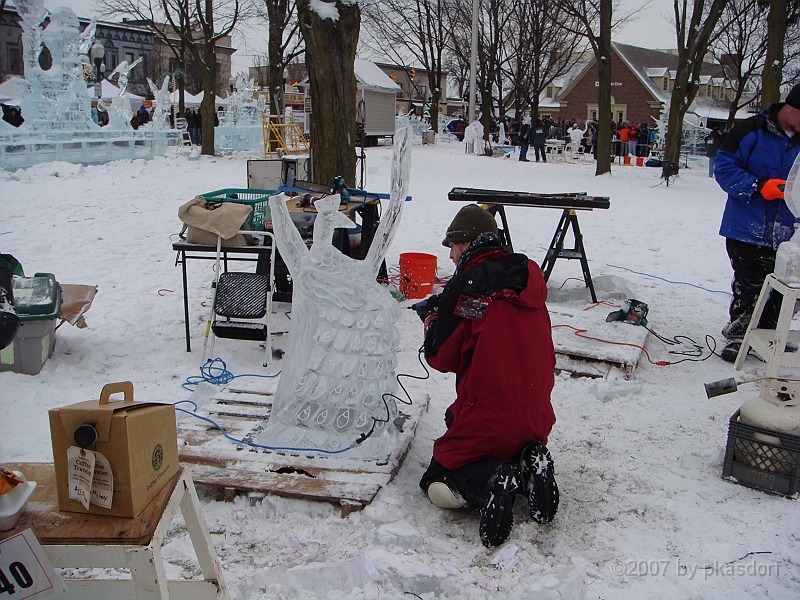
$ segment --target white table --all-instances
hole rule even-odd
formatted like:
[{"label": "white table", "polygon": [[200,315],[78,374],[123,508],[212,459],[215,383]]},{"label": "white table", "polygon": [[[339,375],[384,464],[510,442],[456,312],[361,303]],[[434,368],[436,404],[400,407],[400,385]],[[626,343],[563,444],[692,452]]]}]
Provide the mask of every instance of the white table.
[{"label": "white table", "polygon": [[[38,485],[28,504],[28,509],[14,529],[0,533],[0,540],[29,528],[33,530],[54,568],[93,568],[130,569],[130,579],[65,579],[69,591],[61,597],[67,600],[227,600],[228,596],[192,479],[183,468],[135,519],[58,511],[54,469],[51,463],[18,463],[9,465],[11,469],[23,472],[29,481],[36,481]],[[203,576],[202,580],[167,580],[161,550],[171,523],[180,510],[183,516]]]}]

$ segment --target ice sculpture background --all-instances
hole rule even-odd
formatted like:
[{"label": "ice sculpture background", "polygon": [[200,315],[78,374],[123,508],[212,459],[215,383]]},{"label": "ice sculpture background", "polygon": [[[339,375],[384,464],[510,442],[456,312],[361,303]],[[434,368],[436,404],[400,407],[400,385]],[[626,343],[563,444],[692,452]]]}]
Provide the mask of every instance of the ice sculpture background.
[{"label": "ice sculpture background", "polygon": [[[0,120],[0,168],[13,169],[56,160],[87,164],[97,164],[124,158],[149,158],[164,154],[169,143],[178,144],[181,132],[152,128],[134,132],[130,125],[131,106],[123,89],[115,103],[125,114],[119,117],[114,111],[109,115],[114,124],[101,128],[91,120],[91,102],[84,77],[83,67],[89,60],[87,53],[93,42],[96,28],[93,22],[82,34],[76,14],[68,7],[55,8],[51,13],[44,8],[44,0],[16,0],[15,4],[21,17],[24,78],[12,78],[25,122],[18,129]],[[45,45],[51,54],[52,66],[47,70],[42,69],[39,59]],[[121,87],[125,87],[128,73],[120,71]]]},{"label": "ice sculpture background", "polygon": [[255,98],[256,88],[254,79],[240,81],[233,93],[228,96],[226,109],[221,118],[215,133],[215,149],[221,152],[248,150],[263,150],[263,140],[262,117],[267,110],[263,97]]},{"label": "ice sculpture background", "polygon": [[258,440],[261,445],[332,450],[345,448],[374,429],[373,433],[362,445],[347,452],[342,456],[385,460],[392,450],[397,432],[394,422],[398,412],[394,397],[399,389],[395,373],[399,335],[395,326],[399,313],[397,302],[387,289],[376,282],[377,273],[399,225],[409,180],[411,129],[402,129],[395,137],[390,197],[374,240],[364,261],[345,256],[331,244],[336,227],[353,228],[353,223],[339,209],[339,195],[322,198],[314,204],[318,212],[314,227],[312,247],[308,249],[290,218],[284,194],[270,198],[270,206],[278,248],[293,278],[293,305],[289,342],[268,425]]}]

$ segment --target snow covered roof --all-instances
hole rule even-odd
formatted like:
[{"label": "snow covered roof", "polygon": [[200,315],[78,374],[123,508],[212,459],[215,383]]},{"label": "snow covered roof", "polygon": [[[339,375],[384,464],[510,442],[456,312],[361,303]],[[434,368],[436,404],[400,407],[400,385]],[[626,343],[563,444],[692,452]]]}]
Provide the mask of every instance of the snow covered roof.
[{"label": "snow covered roof", "polygon": [[354,68],[356,77],[358,84],[358,89],[364,89],[378,91],[389,91],[396,92],[401,90],[400,86],[388,76],[373,62],[363,59],[356,58]]},{"label": "snow covered roof", "polygon": [[665,67],[658,68],[646,68],[646,75],[649,77],[662,77],[668,73],[668,69]]}]

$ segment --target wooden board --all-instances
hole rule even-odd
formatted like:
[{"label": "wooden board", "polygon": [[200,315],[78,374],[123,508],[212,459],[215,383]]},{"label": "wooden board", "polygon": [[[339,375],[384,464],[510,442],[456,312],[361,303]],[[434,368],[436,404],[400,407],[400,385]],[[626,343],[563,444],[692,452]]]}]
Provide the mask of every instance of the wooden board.
[{"label": "wooden board", "polygon": [[28,502],[26,510],[14,528],[0,533],[1,540],[29,528],[33,530],[42,545],[148,545],[179,479],[181,470],[172,479],[137,517],[129,518],[62,511],[58,511],[58,503],[54,467],[52,463],[6,463],[5,468],[22,472],[29,481],[36,481],[37,485]]},{"label": "wooden board", "polygon": [[[597,377],[606,376],[599,373],[605,368],[600,363],[620,368],[624,371],[627,378],[631,377],[642,355],[649,333],[644,327],[626,324],[618,321],[605,322],[606,315],[614,309],[606,305],[596,305],[583,310],[571,306],[551,303],[547,305],[551,320],[553,340],[556,354],[569,358],[571,365],[583,366],[589,376]],[[565,370],[573,372],[569,367],[561,366]]]},{"label": "wooden board", "polygon": [[[427,396],[410,406],[400,405],[401,412],[406,418],[393,450],[385,462],[380,462],[290,451],[270,451],[231,441],[210,424],[179,412],[178,427],[179,458],[197,484],[217,487],[228,491],[255,492],[306,499],[332,502],[339,505],[344,516],[369,504],[381,488],[393,479],[403,462],[415,433],[420,416],[427,411],[429,400]],[[198,408],[198,414],[212,418],[233,438],[249,440],[261,432],[270,414],[272,403],[272,392],[259,389],[257,384],[235,383],[212,396],[210,402]]]}]

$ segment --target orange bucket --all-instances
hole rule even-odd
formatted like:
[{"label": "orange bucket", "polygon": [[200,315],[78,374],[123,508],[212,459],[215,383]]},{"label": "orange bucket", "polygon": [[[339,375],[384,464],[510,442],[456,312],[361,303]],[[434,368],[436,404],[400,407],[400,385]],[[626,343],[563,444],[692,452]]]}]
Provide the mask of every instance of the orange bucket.
[{"label": "orange bucket", "polygon": [[642,157],[636,157],[636,165],[639,166],[643,166],[644,164],[644,158]]},{"label": "orange bucket", "polygon": [[399,258],[400,278],[400,293],[407,299],[414,299],[423,298],[433,292],[433,287],[437,266],[437,256],[423,253],[401,253]]},{"label": "orange bucket", "polygon": [[631,164],[631,157],[629,156],[625,156],[624,159],[624,165],[630,166]]}]

